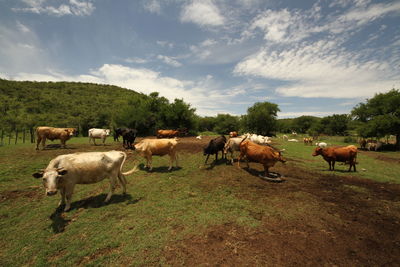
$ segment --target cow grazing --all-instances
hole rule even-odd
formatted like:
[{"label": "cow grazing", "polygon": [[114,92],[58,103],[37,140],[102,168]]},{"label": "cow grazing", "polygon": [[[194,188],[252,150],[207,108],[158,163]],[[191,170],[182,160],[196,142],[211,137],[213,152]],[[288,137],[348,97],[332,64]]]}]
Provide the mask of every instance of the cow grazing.
[{"label": "cow grazing", "polygon": [[206,155],[207,155],[205,162],[206,165],[210,155],[215,154],[215,162],[217,162],[218,158],[218,152],[221,151],[222,153],[222,159],[224,156],[223,152],[226,141],[226,137],[222,135],[223,136],[220,136],[211,140],[210,141],[208,145],[203,150],[203,154]]},{"label": "cow grazing", "polygon": [[188,134],[188,130],[185,128],[179,128],[176,130],[157,130],[157,135],[156,133],[157,138],[174,138],[179,136],[186,135]]},{"label": "cow grazing", "polygon": [[240,137],[233,137],[235,138],[230,138],[226,143],[224,147],[223,154],[224,152],[225,157],[228,152],[230,152],[231,156],[231,162],[233,165],[233,155],[234,151],[240,151],[240,144],[244,139]]},{"label": "cow grazing", "polygon": [[310,137],[304,137],[303,139],[303,143],[306,145],[312,145],[312,143],[313,139]]},{"label": "cow grazing", "polygon": [[45,127],[37,127],[36,130],[37,139],[36,150],[40,149],[39,148],[39,144],[42,143],[42,149],[44,149],[45,145],[46,139],[48,139],[52,141],[56,139],[59,139],[63,148],[66,148],[66,141],[76,134],[77,130],[74,128],[61,128],[47,127],[43,126]]},{"label": "cow grazing", "polygon": [[105,141],[106,139],[110,134],[110,129],[102,129],[92,128],[88,130],[89,142],[90,145],[92,139],[95,146],[96,145],[95,140],[96,139],[102,139],[103,145],[105,145]]},{"label": "cow grazing", "polygon": [[115,131],[115,135],[114,139],[117,139],[118,141],[119,136],[122,136],[123,138],[123,147],[127,149],[133,149],[132,144],[133,144],[135,140],[137,135],[137,131],[136,129],[124,128],[117,128]]},{"label": "cow grazing", "polygon": [[71,201],[74,190],[75,184],[91,184],[99,182],[107,178],[110,178],[110,190],[104,202],[109,201],[115,189],[118,180],[122,185],[124,195],[126,192],[126,180],[124,175],[129,175],[136,171],[137,167],[127,172],[123,173],[121,171],[127,156],[126,153],[119,151],[110,151],[108,152],[90,152],[61,155],[51,160],[46,169],[33,174],[34,178],[43,178],[43,184],[46,190],[46,195],[49,196],[55,195],[59,189],[61,196],[61,200],[58,206],[65,205],[64,211],[68,211],[71,205]]},{"label": "cow grazing", "polygon": [[349,163],[350,165],[348,172],[349,171],[350,173],[352,166],[354,169],[354,171],[356,171],[356,167],[357,147],[353,145],[348,145],[350,146],[342,147],[329,147],[323,148],[319,147],[315,148],[314,152],[313,152],[312,156],[316,156],[321,155],[324,159],[324,160],[328,162],[329,166],[329,170],[334,170],[335,163],[336,161],[340,162]]},{"label": "cow grazing", "polygon": [[296,139],[289,139],[286,141],[291,142],[300,142]]},{"label": "cow grazing", "polygon": [[144,139],[137,144],[134,145],[135,150],[139,152],[143,156],[145,157],[147,161],[146,166],[151,172],[152,168],[152,155],[159,156],[169,155],[170,159],[170,165],[168,169],[170,171],[175,160],[177,168],[178,166],[177,155],[176,150],[178,141],[177,137],[173,139]]},{"label": "cow grazing", "polygon": [[359,140],[360,149],[365,150],[367,145],[367,140],[364,138],[363,138]]},{"label": "cow grazing", "polygon": [[237,137],[238,135],[239,134],[235,131],[233,131],[229,133],[230,138]]},{"label": "cow grazing", "polygon": [[244,140],[240,145],[240,154],[238,160],[238,168],[240,168],[240,161],[244,158],[246,159],[247,167],[249,169],[249,165],[248,161],[256,162],[262,164],[264,167],[266,177],[270,177],[269,174],[269,168],[273,167],[278,161],[285,163],[286,161],[282,156],[280,151],[274,148],[269,146],[265,146],[257,144],[249,140]]}]

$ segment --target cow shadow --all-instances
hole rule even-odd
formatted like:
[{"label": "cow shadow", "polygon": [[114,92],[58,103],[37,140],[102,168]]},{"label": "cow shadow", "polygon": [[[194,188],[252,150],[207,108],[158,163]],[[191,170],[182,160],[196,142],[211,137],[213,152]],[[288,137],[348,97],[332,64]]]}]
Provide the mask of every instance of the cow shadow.
[{"label": "cow shadow", "polygon": [[[204,166],[208,166],[207,165],[209,166],[204,169],[208,170],[211,170],[216,166],[224,164],[228,164],[228,160],[225,158],[220,158],[217,160],[214,159],[211,163],[204,164]],[[230,161],[229,162],[230,164]]]},{"label": "cow shadow", "polygon": [[[70,211],[76,209],[100,208],[106,206],[126,202],[126,205],[135,204],[142,200],[144,198],[140,197],[134,200],[130,194],[113,195],[108,203],[104,202],[107,194],[100,194],[100,195],[88,197],[88,198],[76,201],[71,203],[71,207]],[[50,219],[52,220],[51,227],[54,233],[59,233],[64,232],[67,225],[71,223],[72,219],[65,218],[66,214],[63,210],[66,205],[63,205],[57,208],[56,208],[54,212],[50,215]]]},{"label": "cow shadow", "polygon": [[43,150],[51,150],[64,149],[68,150],[73,149],[77,149],[76,147],[66,146],[65,148],[60,144],[49,144],[45,146]]},{"label": "cow shadow", "polygon": [[266,177],[264,176],[265,172],[264,170],[260,171],[252,168],[243,167],[245,168],[241,168],[251,175],[259,178],[266,181],[271,181],[271,182],[275,181],[277,182],[281,182],[284,181],[280,178],[283,176],[279,173],[275,172],[269,172],[270,176],[268,177]]},{"label": "cow shadow", "polygon": [[150,173],[154,172],[161,173],[166,173],[174,171],[177,171],[182,169],[182,167],[178,166],[179,167],[173,166],[171,170],[168,170],[169,167],[167,166],[153,167],[153,169],[151,171],[147,168],[146,168],[145,164],[141,163],[143,164],[139,164],[139,166],[138,166],[140,170],[145,171]]}]

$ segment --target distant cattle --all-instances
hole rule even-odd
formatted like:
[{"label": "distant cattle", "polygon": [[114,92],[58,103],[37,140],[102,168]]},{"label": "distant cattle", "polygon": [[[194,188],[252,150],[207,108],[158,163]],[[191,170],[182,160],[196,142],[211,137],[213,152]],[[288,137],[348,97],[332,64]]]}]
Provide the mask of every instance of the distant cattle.
[{"label": "distant cattle", "polygon": [[233,165],[233,153],[236,151],[240,151],[240,143],[245,139],[241,137],[233,137],[235,138],[230,138],[226,143],[223,150],[225,157],[228,152],[230,152],[231,156],[231,162]]},{"label": "distant cattle", "polygon": [[46,139],[48,139],[52,141],[58,138],[61,142],[61,146],[62,145],[64,149],[66,146],[66,141],[76,134],[77,130],[74,128],[60,128],[48,127],[42,126],[44,127],[37,127],[36,130],[37,139],[36,150],[40,149],[39,148],[39,144],[42,143],[42,149],[44,149],[45,145]]},{"label": "distant cattle", "polygon": [[115,137],[113,138],[118,140],[119,136],[122,136],[123,138],[123,147],[129,149],[133,149],[132,144],[133,144],[135,140],[137,135],[137,131],[136,129],[124,128],[117,128],[115,131]]},{"label": "distant cattle", "polygon": [[93,139],[94,146],[95,144],[96,146],[95,139],[101,139],[104,146],[106,138],[110,135],[110,129],[104,129],[92,128],[88,130],[89,141],[89,145]]},{"label": "distant cattle", "polygon": [[158,139],[159,138],[172,138],[184,135],[187,135],[188,132],[186,128],[179,128],[176,130],[158,130],[156,135]]},{"label": "distant cattle", "polygon": [[134,149],[139,152],[142,156],[146,158],[147,161],[146,166],[151,172],[152,168],[152,156],[160,156],[169,155],[170,159],[170,165],[168,171],[172,169],[173,162],[175,161],[177,167],[178,166],[178,162],[176,150],[178,141],[175,137],[175,139],[144,139],[137,144],[134,145]]},{"label": "distant cattle", "polygon": [[248,140],[249,140],[257,144],[270,144],[271,142],[271,138],[267,136],[265,136],[254,134],[247,133],[242,136],[248,138]]},{"label": "distant cattle", "polygon": [[235,131],[233,131],[229,133],[230,138],[237,137],[238,135],[239,134]]},{"label": "distant cattle", "polygon": [[206,165],[208,160],[208,159],[210,155],[215,154],[215,163],[218,159],[218,152],[221,151],[222,153],[222,159],[224,156],[223,152],[226,141],[226,137],[222,135],[223,136],[220,136],[211,140],[210,141],[208,145],[203,149],[203,152],[204,156],[207,155],[205,162]]},{"label": "distant cattle", "polygon": [[240,154],[238,160],[238,168],[240,168],[240,160],[245,159],[249,169],[249,161],[260,163],[263,165],[266,177],[269,177],[269,168],[273,167],[278,161],[285,163],[286,161],[282,156],[280,151],[274,148],[269,146],[265,146],[257,144],[249,140],[244,140],[240,145]]},{"label": "distant cattle", "polygon": [[295,139],[288,139],[288,142],[299,142],[299,140]]},{"label": "distant cattle", "polygon": [[383,145],[383,143],[379,141],[374,141],[376,142],[368,142],[366,145],[366,149],[370,151],[377,151],[381,150],[381,149]]},{"label": "distant cattle", "polygon": [[303,143],[306,145],[312,145],[312,143],[313,139],[310,137],[304,137],[303,139]]},{"label": "distant cattle", "polygon": [[356,170],[356,166],[357,151],[357,147],[353,145],[348,145],[350,146],[342,147],[331,147],[323,148],[319,147],[315,148],[314,152],[313,152],[312,156],[316,156],[321,155],[324,159],[324,160],[328,162],[329,166],[329,170],[334,170],[335,164],[336,161],[340,162],[349,163],[350,165],[348,172],[349,171],[350,172],[352,167],[353,167],[355,172]]},{"label": "distant cattle", "polygon": [[363,138],[359,140],[360,149],[365,150],[367,145],[367,140],[364,138]]},{"label": "distant cattle", "polygon": [[122,186],[124,195],[126,192],[126,180],[124,176],[131,174],[136,171],[136,167],[127,172],[123,173],[121,171],[127,156],[126,153],[119,151],[110,151],[108,152],[90,152],[61,155],[51,160],[46,169],[32,174],[36,178],[43,178],[43,184],[45,188],[47,196],[55,195],[59,189],[61,195],[61,199],[59,206],[66,204],[64,210],[67,211],[71,208],[71,201],[74,190],[75,184],[91,184],[99,182],[107,178],[110,178],[110,191],[105,199],[105,203],[109,201],[115,189],[118,180]]}]

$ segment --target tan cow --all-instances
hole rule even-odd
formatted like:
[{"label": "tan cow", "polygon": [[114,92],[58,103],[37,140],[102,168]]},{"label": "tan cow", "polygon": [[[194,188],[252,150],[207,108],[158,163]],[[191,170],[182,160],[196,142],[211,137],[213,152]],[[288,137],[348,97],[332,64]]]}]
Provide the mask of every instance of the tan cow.
[{"label": "tan cow", "polygon": [[37,139],[36,150],[40,149],[39,148],[39,144],[42,143],[42,149],[44,149],[45,145],[46,139],[48,139],[52,141],[56,139],[60,139],[61,143],[61,144],[65,149],[66,145],[66,141],[70,139],[73,135],[74,136],[77,130],[74,128],[61,128],[47,127],[43,126],[45,127],[37,127],[36,130]]},{"label": "tan cow", "polygon": [[227,153],[230,152],[231,156],[231,163],[232,165],[234,161],[233,156],[234,151],[240,151],[240,143],[245,139],[241,137],[232,137],[234,138],[230,138],[225,144],[223,152],[225,155],[225,159]]},{"label": "tan cow", "polygon": [[277,150],[272,147],[257,144],[249,140],[244,140],[240,145],[240,153],[237,166],[240,168],[240,160],[244,158],[246,159],[247,167],[249,168],[248,160],[255,162],[261,163],[264,167],[266,177],[269,177],[269,168],[274,166],[278,161],[284,163],[287,161],[281,156],[281,151]]},{"label": "tan cow", "polygon": [[329,170],[334,170],[335,163],[336,161],[340,162],[349,163],[350,165],[348,172],[349,171],[350,172],[352,167],[353,167],[355,172],[356,170],[356,166],[357,151],[357,147],[353,145],[348,145],[350,146],[342,147],[329,147],[323,148],[319,147],[315,148],[314,152],[313,152],[312,156],[316,156],[321,155],[324,159],[324,160],[328,162],[329,166]]},{"label": "tan cow", "polygon": [[46,195],[49,196],[55,195],[59,189],[61,196],[60,206],[65,204],[64,212],[70,210],[72,195],[76,184],[91,184],[99,182],[107,178],[110,178],[110,190],[104,202],[109,201],[115,189],[118,180],[122,186],[124,195],[126,192],[126,180],[124,175],[129,175],[136,171],[137,167],[127,172],[123,173],[121,171],[127,156],[126,153],[119,151],[110,151],[106,152],[95,152],[77,153],[61,155],[51,160],[46,169],[33,174],[34,178],[43,178],[43,184],[46,190]]},{"label": "tan cow", "polygon": [[177,158],[176,149],[178,138],[172,139],[144,139],[138,143],[134,145],[135,150],[139,152],[142,156],[146,158],[147,161],[146,166],[151,172],[152,168],[152,156],[155,155],[160,156],[169,155],[170,159],[170,165],[168,171],[172,169],[173,162],[175,161],[177,168],[178,164]]},{"label": "tan cow", "polygon": [[233,131],[229,133],[230,138],[237,137],[238,135],[239,134],[235,131]]}]

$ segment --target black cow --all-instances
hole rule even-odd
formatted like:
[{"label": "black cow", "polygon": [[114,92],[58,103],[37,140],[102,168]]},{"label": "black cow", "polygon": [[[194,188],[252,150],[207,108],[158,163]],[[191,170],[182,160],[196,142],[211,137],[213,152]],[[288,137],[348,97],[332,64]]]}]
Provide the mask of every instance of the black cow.
[{"label": "black cow", "polygon": [[211,154],[215,154],[216,155],[215,160],[216,162],[218,159],[218,152],[221,151],[222,153],[222,159],[224,156],[223,150],[226,142],[226,138],[223,135],[213,139],[209,142],[208,146],[204,148],[204,156],[207,155],[207,157],[205,163],[206,165],[208,160],[208,159]]},{"label": "black cow", "polygon": [[114,139],[114,140],[118,140],[119,136],[122,136],[123,138],[123,147],[133,149],[132,145],[134,142],[137,135],[137,131],[136,129],[124,128],[118,128],[115,130]]}]

